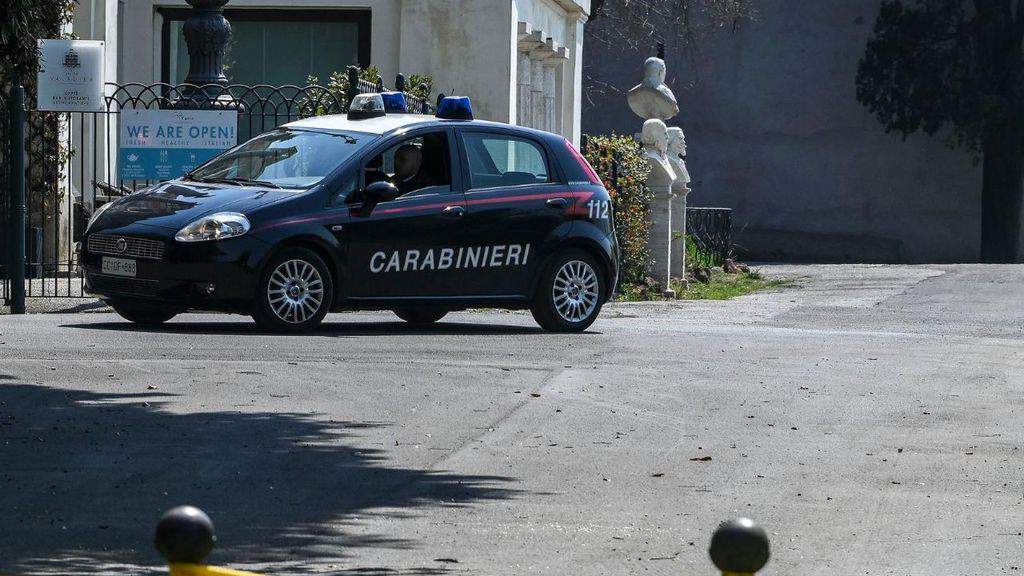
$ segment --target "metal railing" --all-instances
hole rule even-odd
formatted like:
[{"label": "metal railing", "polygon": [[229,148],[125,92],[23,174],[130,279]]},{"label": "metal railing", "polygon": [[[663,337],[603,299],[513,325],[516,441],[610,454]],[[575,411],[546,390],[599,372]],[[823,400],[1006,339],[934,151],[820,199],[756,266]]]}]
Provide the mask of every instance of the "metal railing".
[{"label": "metal railing", "polygon": [[714,257],[713,266],[721,266],[728,259],[732,257],[732,208],[688,207],[686,217],[686,231],[698,249]]}]

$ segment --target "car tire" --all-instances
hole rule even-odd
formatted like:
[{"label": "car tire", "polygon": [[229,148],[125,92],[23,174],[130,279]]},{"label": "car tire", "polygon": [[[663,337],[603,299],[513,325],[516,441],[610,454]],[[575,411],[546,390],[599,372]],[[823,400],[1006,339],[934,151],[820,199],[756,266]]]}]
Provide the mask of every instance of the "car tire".
[{"label": "car tire", "polygon": [[448,309],[432,308],[411,308],[407,309],[397,309],[393,311],[399,318],[413,325],[427,325],[435,323],[448,314]]},{"label": "car tire", "polygon": [[112,305],[113,310],[127,321],[143,326],[158,326],[168,321],[177,315],[178,311],[168,311],[133,307],[128,305]]},{"label": "car tire", "polygon": [[580,332],[587,329],[596,319],[603,305],[607,288],[602,269],[591,255],[581,249],[569,249],[560,253],[543,269],[531,307],[532,316],[543,329],[554,332]]},{"label": "car tire", "polygon": [[280,333],[301,333],[316,329],[334,304],[333,281],[329,267],[316,253],[304,248],[290,247],[275,254],[266,264],[261,274],[256,294],[256,304],[253,318],[262,329]]}]

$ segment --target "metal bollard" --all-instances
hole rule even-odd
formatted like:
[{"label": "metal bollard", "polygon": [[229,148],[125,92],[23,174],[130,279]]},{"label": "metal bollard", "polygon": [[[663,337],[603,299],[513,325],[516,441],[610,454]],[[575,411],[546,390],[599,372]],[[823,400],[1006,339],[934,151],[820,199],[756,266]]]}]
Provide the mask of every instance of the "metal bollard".
[{"label": "metal bollard", "polygon": [[212,521],[202,510],[193,506],[178,506],[166,512],[157,524],[154,543],[159,552],[169,563],[170,576],[259,576],[253,573],[203,565],[202,563],[212,550],[217,540]]},{"label": "metal bollard", "polygon": [[766,531],[748,518],[740,518],[722,523],[714,533],[709,548],[709,553],[713,563],[721,571],[723,576],[752,576],[766,565],[770,557],[769,540]]}]

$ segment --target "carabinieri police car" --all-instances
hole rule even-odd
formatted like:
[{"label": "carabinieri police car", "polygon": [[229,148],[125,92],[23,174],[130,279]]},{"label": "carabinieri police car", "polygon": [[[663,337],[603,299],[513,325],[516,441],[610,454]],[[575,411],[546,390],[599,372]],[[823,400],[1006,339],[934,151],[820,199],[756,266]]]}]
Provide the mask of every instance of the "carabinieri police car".
[{"label": "carabinieri police car", "polygon": [[474,307],[530,309],[539,325],[550,331],[582,331],[593,323],[617,282],[618,251],[609,194],[592,168],[572,144],[556,134],[473,119],[468,99],[448,97],[440,103],[436,117],[406,113],[401,93],[361,94],[346,115],[319,116],[289,123],[227,151],[177,180],[164,182],[104,205],[91,218],[81,244],[87,291],[102,297],[125,319],[141,324],[159,324],[188,309],[250,313],[262,328],[297,333],[315,328],[330,310],[391,309],[402,319],[415,324],[434,323],[450,311]]}]

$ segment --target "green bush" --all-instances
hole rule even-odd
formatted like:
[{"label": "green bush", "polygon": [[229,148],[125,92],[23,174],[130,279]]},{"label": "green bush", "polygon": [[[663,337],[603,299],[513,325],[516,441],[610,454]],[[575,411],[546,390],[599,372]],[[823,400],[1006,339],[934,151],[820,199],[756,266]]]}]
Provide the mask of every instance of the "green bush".
[{"label": "green bush", "polygon": [[[620,290],[624,293],[636,292],[635,288],[649,285],[647,272],[651,257],[647,247],[647,238],[650,221],[649,203],[652,197],[645,184],[650,168],[642,156],[637,142],[630,136],[613,134],[597,136],[588,136],[585,156],[603,181],[612,198],[614,222],[621,253]],[[612,169],[617,162],[618,170]]]}]

